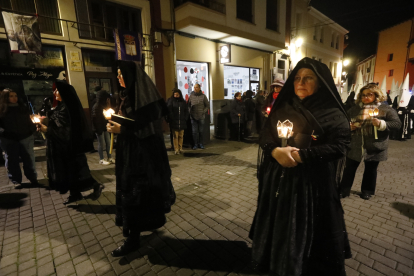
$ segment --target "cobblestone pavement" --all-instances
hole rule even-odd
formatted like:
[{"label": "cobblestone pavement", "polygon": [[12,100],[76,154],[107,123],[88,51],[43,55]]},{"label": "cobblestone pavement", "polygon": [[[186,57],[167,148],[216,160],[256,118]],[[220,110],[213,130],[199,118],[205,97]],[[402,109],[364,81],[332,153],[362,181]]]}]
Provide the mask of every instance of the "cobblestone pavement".
[{"label": "cobblestone pavement", "polygon": [[[172,179],[177,195],[177,201],[168,215],[166,225],[154,232],[145,232],[141,239],[141,249],[123,258],[113,258],[109,253],[123,241],[121,229],[114,224],[115,179],[114,174],[114,165],[106,166],[98,165],[98,153],[86,154],[93,176],[105,185],[102,196],[96,201],[89,200],[88,191],[84,193],[85,199],[66,207],[62,203],[67,196],[46,189],[47,181],[44,177],[46,166],[44,150],[36,151],[37,168],[41,185],[33,188],[28,183],[22,190],[15,190],[8,181],[5,168],[0,166],[0,275],[225,275],[250,275],[254,273],[248,269],[251,243],[248,234],[256,206],[257,194],[256,165],[257,145],[244,143],[213,140],[205,150],[186,150],[184,155],[169,155],[173,173]],[[413,178],[414,174],[414,140],[405,142],[390,141],[389,161],[380,163],[378,176],[377,193],[371,200],[365,201],[358,197],[362,175],[363,165],[359,168],[351,196],[343,200],[347,227],[354,257],[347,261],[347,275],[414,275],[414,230],[413,226],[414,212]]]}]

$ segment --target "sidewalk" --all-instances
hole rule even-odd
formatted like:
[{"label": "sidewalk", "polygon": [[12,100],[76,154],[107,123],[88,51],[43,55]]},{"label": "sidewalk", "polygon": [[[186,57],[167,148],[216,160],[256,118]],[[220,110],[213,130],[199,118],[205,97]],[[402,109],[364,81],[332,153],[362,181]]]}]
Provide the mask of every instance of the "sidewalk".
[{"label": "sidewalk", "polygon": [[[170,164],[173,172],[172,179],[177,195],[177,201],[168,215],[166,225],[155,232],[145,232],[141,240],[141,249],[123,258],[113,258],[109,253],[123,241],[121,229],[114,224],[115,183],[114,165],[102,166],[98,164],[98,153],[86,154],[93,176],[106,186],[98,201],[88,199],[88,192],[84,193],[85,199],[67,207],[61,203],[69,195],[61,195],[44,187],[28,187],[17,191],[9,184],[4,167],[0,167],[0,275],[210,275],[252,275],[248,268],[251,243],[248,234],[256,206],[257,194],[256,165],[258,145],[214,140],[203,150],[186,150],[184,155],[173,155],[169,152]],[[404,142],[390,141],[389,161],[380,163],[378,178],[377,195],[367,202],[355,194],[343,200],[347,227],[350,236],[353,258],[347,261],[347,275],[414,275],[413,265],[414,255],[414,230],[413,226],[414,210],[413,180],[414,176],[414,140]],[[45,150],[36,151],[37,167],[40,179],[46,174]],[[361,183],[363,165],[360,166],[355,183]],[[361,185],[355,185],[352,190],[359,191]],[[47,185],[46,180],[39,180],[42,185]]]}]

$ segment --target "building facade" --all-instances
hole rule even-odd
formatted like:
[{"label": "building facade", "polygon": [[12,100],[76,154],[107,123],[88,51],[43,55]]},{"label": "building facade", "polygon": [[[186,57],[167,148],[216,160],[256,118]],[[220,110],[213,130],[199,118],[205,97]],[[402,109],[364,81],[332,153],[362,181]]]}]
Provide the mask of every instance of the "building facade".
[{"label": "building facade", "polygon": [[409,87],[411,88],[414,84],[414,18],[411,19],[379,32],[374,79],[374,82],[381,82],[386,75],[386,80],[387,91],[391,89],[392,82],[393,78],[397,82],[402,83],[404,80],[407,73],[410,73]]},{"label": "building facade", "polygon": [[[361,61],[356,64],[357,70],[357,72],[361,71],[362,72],[363,80],[364,83],[369,83],[374,81],[375,68],[376,60],[376,55],[372,55],[367,58]],[[356,79],[356,75],[355,78],[353,79]]]},{"label": "building facade", "polygon": [[[130,30],[139,33],[150,34],[151,23],[150,16],[150,2],[145,0],[121,0],[117,1],[95,0],[31,0],[21,1],[3,0],[2,5],[2,10],[25,15],[39,15],[39,23],[41,32],[42,50],[42,55],[30,54],[11,54],[3,22],[0,22],[0,64],[2,69],[0,75],[0,87],[9,87],[28,97],[36,113],[39,109],[44,98],[52,95],[52,85],[55,79],[65,77],[76,90],[86,113],[89,111],[89,96],[97,85],[101,86],[110,93],[117,93],[119,86],[116,77],[116,70],[113,35],[112,33],[114,28]],[[147,71],[151,77],[154,77],[151,51],[144,51]],[[148,37],[143,36],[143,41],[149,41]]]},{"label": "building facade", "polygon": [[305,57],[309,57],[319,61],[327,65],[331,71],[335,82],[339,91],[341,84],[342,65],[345,35],[350,32],[313,7],[308,5],[309,1],[303,0],[293,0],[292,11],[292,22],[290,47],[291,69],[295,66],[299,60]]}]

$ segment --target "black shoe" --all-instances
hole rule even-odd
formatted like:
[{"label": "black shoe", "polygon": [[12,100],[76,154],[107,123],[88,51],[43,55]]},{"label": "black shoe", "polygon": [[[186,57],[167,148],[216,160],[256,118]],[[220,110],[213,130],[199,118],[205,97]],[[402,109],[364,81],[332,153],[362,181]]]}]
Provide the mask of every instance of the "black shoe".
[{"label": "black shoe", "polygon": [[94,184],[94,192],[92,194],[92,198],[93,200],[97,200],[100,196],[104,187],[102,184],[98,184],[98,182],[95,186]]},{"label": "black shoe", "polygon": [[76,195],[71,195],[62,203],[65,205],[78,201],[83,199],[82,193],[81,195],[80,193]]},{"label": "black shoe", "polygon": [[139,239],[140,238],[136,239],[127,238],[123,244],[113,251],[112,250],[111,254],[113,257],[117,257],[124,256],[130,253],[139,249],[140,244]]},{"label": "black shoe", "polygon": [[366,193],[362,193],[360,197],[365,200],[369,200],[371,196],[371,195]]}]

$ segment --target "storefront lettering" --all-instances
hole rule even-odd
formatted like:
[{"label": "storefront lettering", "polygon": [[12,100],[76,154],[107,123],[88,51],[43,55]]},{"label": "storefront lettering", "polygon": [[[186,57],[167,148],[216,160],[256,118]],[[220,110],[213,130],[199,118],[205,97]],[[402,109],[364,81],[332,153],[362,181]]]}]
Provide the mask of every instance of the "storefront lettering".
[{"label": "storefront lettering", "polygon": [[20,73],[13,73],[5,72],[1,72],[0,74],[3,76],[22,76],[22,74]]},{"label": "storefront lettering", "polygon": [[54,75],[52,74],[48,74],[50,73],[44,72],[43,71],[39,73],[41,74],[38,76],[44,76],[45,78],[46,79],[47,79],[52,76]]},{"label": "storefront lettering", "polygon": [[35,79],[37,76],[37,74],[31,71],[30,71],[26,73],[28,74],[28,75],[32,77],[32,79]]},{"label": "storefront lettering", "polygon": [[34,79],[38,76],[41,77],[45,77],[45,79],[49,79],[48,78],[53,76],[53,74],[50,74],[46,72],[42,71],[40,71],[39,75],[38,75],[32,71],[27,72],[27,74]]}]

